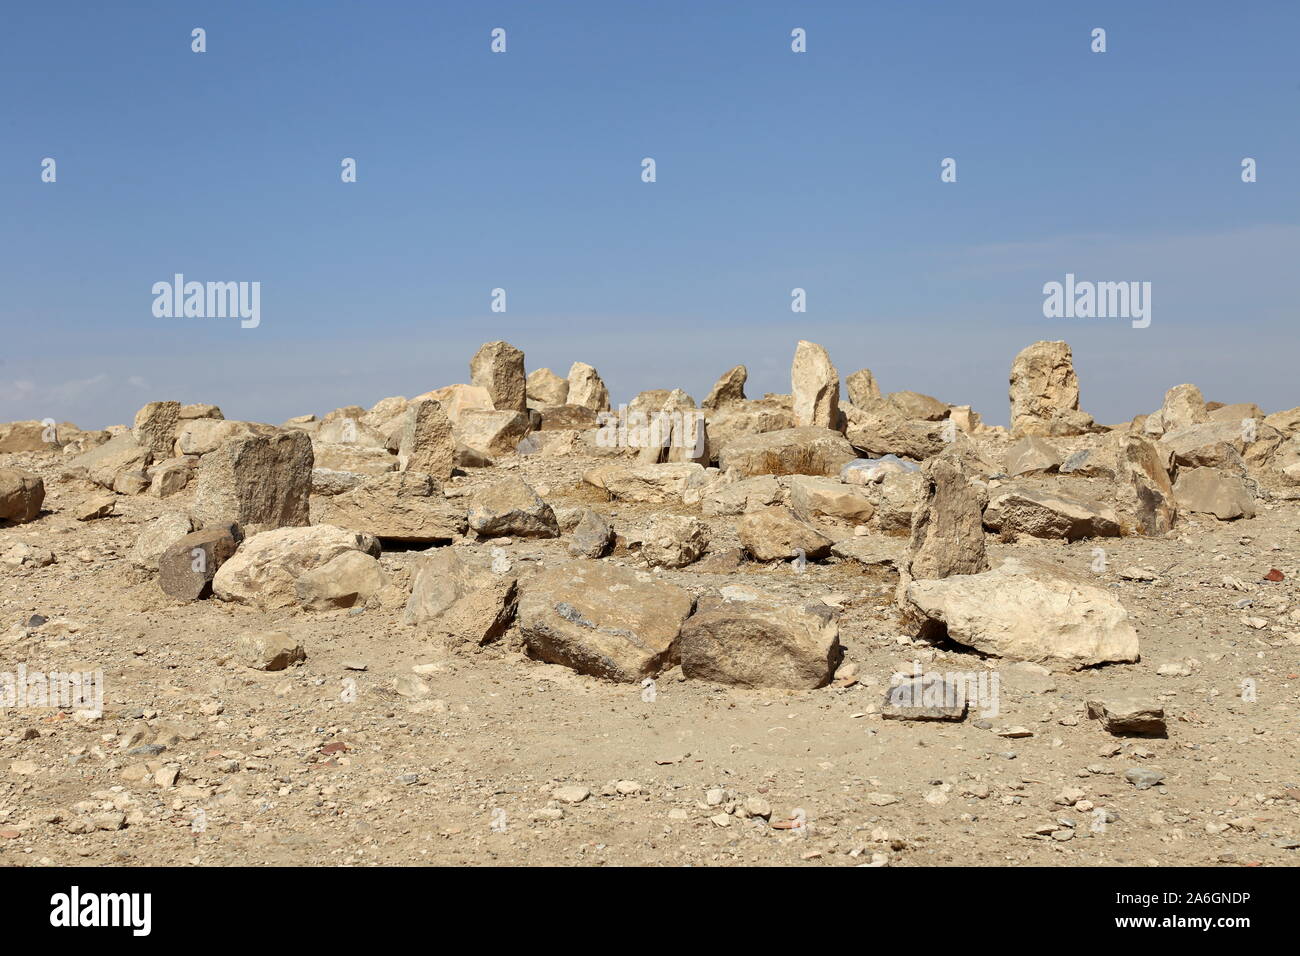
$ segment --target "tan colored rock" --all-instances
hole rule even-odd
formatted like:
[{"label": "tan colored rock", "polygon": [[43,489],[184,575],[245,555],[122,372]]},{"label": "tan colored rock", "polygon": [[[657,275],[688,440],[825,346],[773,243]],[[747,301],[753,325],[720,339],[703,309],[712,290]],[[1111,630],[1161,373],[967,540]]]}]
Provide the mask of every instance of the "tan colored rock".
[{"label": "tan colored rock", "polygon": [[850,374],[846,380],[846,385],[851,403],[858,408],[865,410],[870,408],[882,400],[882,395],[873,373],[868,369],[862,369]]},{"label": "tan colored rock", "polygon": [[470,410],[493,410],[491,395],[485,387],[461,384],[453,384],[413,398],[408,405],[421,401],[430,400],[438,401],[443,411],[453,424],[459,422],[461,414]]},{"label": "tan colored rock", "polygon": [[314,458],[310,438],[301,432],[285,431],[274,436],[230,439],[201,459],[197,471],[195,513],[206,525],[221,520],[237,521],[250,535],[269,529],[307,525],[310,519],[309,504]]},{"label": "tan colored rock", "polygon": [[949,406],[931,396],[913,391],[905,390],[891,393],[884,398],[885,402],[892,406],[907,420],[937,422],[946,419],[949,413]]},{"label": "tan colored rock", "polygon": [[614,534],[607,520],[592,509],[582,509],[581,516],[572,529],[572,537],[568,546],[569,553],[575,557],[598,558],[603,557],[610,549],[614,540]]},{"label": "tan colored rock", "polygon": [[440,481],[450,477],[454,466],[456,447],[453,425],[438,401],[425,399],[412,402],[405,413],[398,455],[399,470],[429,474]]},{"label": "tan colored rock", "polygon": [[467,522],[465,506],[446,500],[438,482],[426,473],[405,471],[368,478],[351,490],[330,497],[312,500],[312,515],[315,523],[332,525],[352,531],[369,533],[379,539],[411,543],[429,543],[449,541],[466,533]]},{"label": "tan colored rock", "polygon": [[528,401],[539,406],[565,406],[568,400],[569,384],[568,379],[559,376],[548,368],[540,368],[528,374],[526,381],[526,392]]},{"label": "tan colored rock", "polygon": [[195,473],[197,458],[186,456],[164,460],[151,466],[146,470],[149,481],[148,493],[154,497],[169,497],[184,490]]},{"label": "tan colored rock", "polygon": [[596,411],[604,411],[609,409],[610,403],[608,390],[596,370],[586,363],[574,362],[568,373],[569,391],[567,404],[581,405]]},{"label": "tan colored rock", "polygon": [[76,520],[84,522],[114,516],[117,498],[114,494],[97,494],[80,503],[73,511],[73,515]]},{"label": "tan colored rock", "polygon": [[812,426],[828,429],[838,429],[842,426],[839,405],[840,383],[838,373],[824,348],[814,343],[802,340],[797,345],[791,371],[794,419],[796,427]]},{"label": "tan colored rock", "polygon": [[56,423],[50,421],[29,420],[0,423],[0,454],[29,452],[44,453],[59,453],[68,443],[80,440],[93,433],[83,432],[70,422]]},{"label": "tan colored rock", "polygon": [[295,579],[294,588],[298,604],[306,610],[330,610],[365,605],[370,598],[378,594],[387,582],[378,560],[369,554],[358,551],[346,551],[321,564],[307,570]]},{"label": "tan colored rock", "polygon": [[829,684],[842,658],[838,625],[833,609],[819,602],[799,604],[755,594],[752,599],[730,600],[716,598],[702,599],[697,611],[683,626],[680,641],[683,674],[689,678],[742,687],[765,688],[814,689]]},{"label": "tan colored rock", "polygon": [[470,361],[471,383],[488,391],[494,410],[527,413],[526,392],[526,380],[524,368],[524,353],[503,340],[483,344]]},{"label": "tan colored rock", "polygon": [[1094,502],[1066,495],[1026,488],[1001,487],[991,493],[983,518],[984,526],[992,531],[1011,532],[1042,538],[1058,538],[1070,541],[1095,537],[1118,537],[1121,531],[1118,519],[1112,510]]},{"label": "tan colored rock", "polygon": [[1011,431],[1013,435],[1066,436],[1082,434],[1092,430],[1093,418],[1079,410],[1079,386],[1069,345],[1062,341],[1039,341],[1023,349],[1014,360],[1010,377]]},{"label": "tan colored rock", "polygon": [[84,475],[88,480],[105,488],[112,488],[119,473],[125,472],[142,474],[145,467],[150,463],[151,457],[149,450],[138,443],[130,431],[115,435],[105,443],[92,448],[73,458],[67,465],[67,472],[72,475]]},{"label": "tan colored rock", "polygon": [[0,470],[0,522],[17,524],[35,520],[40,514],[45,495],[44,480],[36,475],[19,469],[5,468]]},{"label": "tan colored rock", "polygon": [[1300,407],[1270,414],[1263,419],[1263,423],[1275,428],[1288,438],[1300,431]]},{"label": "tan colored rock", "polygon": [[468,513],[468,527],[482,537],[511,536],[546,538],[558,537],[560,533],[557,520],[551,507],[522,479],[512,475],[478,491],[472,497]]},{"label": "tan colored rock", "polygon": [[701,509],[706,516],[740,515],[748,511],[783,502],[785,493],[776,476],[764,475],[716,485],[703,494],[701,500]]},{"label": "tan colored rock", "polygon": [[1201,391],[1193,384],[1181,384],[1168,390],[1160,409],[1145,420],[1142,431],[1149,437],[1157,438],[1166,433],[1209,421],[1209,415]]},{"label": "tan colored rock", "polygon": [[262,532],[246,539],[238,551],[219,567],[212,582],[214,596],[222,600],[266,610],[290,607],[298,603],[297,581],[309,571],[325,565],[343,553],[353,551],[375,556],[379,554],[379,543],[371,536],[327,525],[309,527],[290,527]]},{"label": "tan colored rock", "polygon": [[159,559],[169,547],[195,530],[193,522],[189,515],[182,512],[166,512],[143,526],[128,556],[134,565],[151,570],[158,570]]},{"label": "tan colored rock", "polygon": [[724,472],[734,468],[741,477],[769,474],[780,475],[806,474],[811,475],[838,475],[841,467],[856,457],[852,446],[838,431],[816,426],[809,426],[744,436],[728,442],[719,452],[719,465]]},{"label": "tan colored rock", "polygon": [[913,518],[906,570],[907,576],[918,579],[936,579],[956,575],[973,575],[988,569],[982,518],[987,492],[971,483],[961,462],[953,456],[945,455],[928,460],[922,467],[923,498]]},{"label": "tan colored rock", "polygon": [[774,506],[746,513],[739,521],[738,532],[741,544],[747,553],[759,561],[785,560],[802,558],[812,561],[827,557],[834,542],[814,526],[798,517],[788,507]]},{"label": "tan colored rock", "polygon": [[1121,442],[1118,455],[1117,504],[1132,516],[1138,533],[1145,535],[1162,535],[1171,530],[1177,517],[1177,508],[1169,475],[1168,451],[1160,451],[1154,443],[1138,435],[1127,435]]},{"label": "tan colored rock", "polygon": [[[177,426],[174,447],[176,455],[204,455],[214,451],[226,441],[234,438],[275,435],[281,430],[273,426],[259,423],[211,418],[199,418],[190,420],[181,420]],[[173,453],[170,447],[167,453],[157,457],[168,458]]]},{"label": "tan colored rock", "polygon": [[518,601],[518,577],[507,560],[503,563],[487,555],[461,548],[441,548],[421,557],[416,570],[411,596],[406,606],[404,621],[454,647],[463,643],[482,645],[500,637],[514,620]]},{"label": "tan colored rock", "polygon": [[518,608],[520,630],[530,654],[539,660],[570,667],[580,673],[631,684],[654,675],[678,663],[677,642],[682,626],[694,607],[694,598],[684,590],[656,579],[653,575],[599,562],[577,562],[543,569],[525,583]]},{"label": "tan colored rock", "polygon": [[307,655],[298,640],[285,631],[272,631],[242,635],[237,644],[236,657],[245,666],[258,670],[273,672],[284,670],[291,666],[305,661]]},{"label": "tan colored rock", "polygon": [[762,399],[733,403],[706,413],[706,444],[705,459],[709,462],[718,461],[722,447],[735,439],[770,432],[792,429],[794,425],[793,412],[789,407],[778,402]]},{"label": "tan colored rock", "polygon": [[846,484],[837,478],[810,476],[794,476],[789,479],[789,495],[790,507],[799,518],[812,523],[850,529],[855,526],[865,524],[875,515],[875,506],[862,486]]},{"label": "tan colored rock", "polygon": [[487,410],[472,409],[462,412],[453,432],[457,445],[467,447],[491,459],[516,453],[521,442],[528,436],[530,428],[529,418],[526,414],[507,410]]},{"label": "tan colored rock", "polygon": [[583,482],[605,491],[614,500],[654,503],[681,501],[684,492],[702,489],[708,480],[708,474],[702,466],[694,463],[668,463],[648,465],[633,465],[615,463],[599,466],[584,473]]},{"label": "tan colored rock", "polygon": [[1036,472],[1048,472],[1058,470],[1063,461],[1063,457],[1058,449],[1040,437],[1026,435],[1009,448],[1004,456],[1003,471],[1009,476],[1013,477]]},{"label": "tan colored rock", "polygon": [[868,457],[876,457],[891,454],[920,461],[941,453],[947,446],[955,426],[945,423],[906,420],[895,406],[881,402],[860,416],[848,426],[846,436],[852,447]]},{"label": "tan colored rock", "polygon": [[1162,705],[1153,700],[1128,698],[1111,698],[1107,699],[1092,699],[1085,702],[1088,718],[1100,720],[1107,731],[1116,735],[1155,736],[1165,736],[1167,732],[1164,709]]},{"label": "tan colored rock", "polygon": [[183,404],[178,411],[178,418],[182,421],[205,419],[223,419],[224,415],[219,407],[213,404],[203,403]]},{"label": "tan colored rock", "polygon": [[137,412],[132,433],[138,444],[149,451],[152,458],[163,459],[171,457],[175,441],[181,406],[179,402],[171,401],[149,402]]},{"label": "tan colored rock", "polygon": [[706,409],[713,410],[740,403],[745,401],[744,386],[747,380],[747,368],[743,365],[737,365],[722,375],[712,388],[701,406]]},{"label": "tan colored rock", "polygon": [[1076,668],[1114,661],[1132,662],[1139,659],[1139,639],[1125,609],[1113,596],[1080,573],[1070,572],[1030,558],[1007,558],[995,569],[975,574],[959,574],[940,579],[912,580],[906,583],[906,600],[928,624],[922,633],[931,637],[942,635],[981,652],[1006,659],[1042,663],[1064,663]]},{"label": "tan colored rock", "polygon": [[709,543],[708,526],[695,517],[661,513],[653,516],[642,534],[641,555],[650,567],[660,567],[674,569],[684,567],[698,560],[705,552]]},{"label": "tan colored rock", "polygon": [[1256,513],[1255,496],[1241,474],[1231,474],[1212,467],[1179,467],[1177,478],[1173,485],[1173,497],[1180,511],[1211,514],[1220,520],[1231,520],[1244,517],[1253,518]]},{"label": "tan colored rock", "polygon": [[333,443],[313,441],[312,446],[315,467],[337,472],[346,472],[363,475],[382,475],[399,470],[400,459],[383,448],[355,444]]}]

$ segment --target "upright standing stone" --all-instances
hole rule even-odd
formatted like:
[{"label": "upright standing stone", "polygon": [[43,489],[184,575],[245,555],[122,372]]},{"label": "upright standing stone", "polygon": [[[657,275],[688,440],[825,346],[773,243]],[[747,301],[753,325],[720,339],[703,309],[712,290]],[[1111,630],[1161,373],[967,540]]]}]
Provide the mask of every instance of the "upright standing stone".
[{"label": "upright standing stone", "polygon": [[413,402],[406,412],[398,452],[399,468],[404,471],[422,472],[441,480],[451,477],[455,456],[455,441],[453,435],[453,425],[438,401],[426,399]]},{"label": "upright standing stone", "polygon": [[567,404],[582,406],[597,411],[609,410],[610,404],[609,392],[595,368],[585,363],[575,361],[568,372],[569,391]]},{"label": "upright standing stone", "polygon": [[132,433],[138,444],[149,451],[153,460],[164,460],[172,457],[181,410],[181,403],[174,401],[149,402],[137,412]]},{"label": "upright standing stone", "polygon": [[976,574],[989,569],[981,517],[986,497],[969,481],[958,455],[945,453],[927,460],[922,467],[922,475],[925,481],[923,502],[914,514],[905,576],[923,579],[943,578],[956,574]]},{"label": "upright standing stone", "polygon": [[230,439],[199,460],[195,509],[206,525],[219,520],[236,521],[251,534],[283,527],[304,526],[310,524],[309,505],[314,457],[310,436],[300,431],[286,431],[273,436],[256,436]]},{"label": "upright standing stone", "polygon": [[1137,532],[1144,535],[1161,535],[1172,529],[1177,516],[1173,486],[1169,476],[1167,451],[1163,451],[1154,443],[1138,435],[1129,435],[1124,438],[1119,451],[1117,491],[1117,503],[1134,517]]},{"label": "upright standing stone", "polygon": [[859,408],[866,409],[882,399],[882,394],[872,372],[868,369],[862,369],[849,375],[846,381],[846,385],[851,403]]},{"label": "upright standing stone", "polygon": [[792,366],[793,410],[796,427],[813,426],[835,429],[840,428],[839,395],[840,385],[838,373],[824,348],[814,343],[801,340],[797,346]]},{"label": "upright standing stone", "polygon": [[711,410],[745,401],[744,386],[747,380],[747,368],[743,365],[737,365],[720,377],[702,404],[703,408]]},{"label": "upright standing stone", "polygon": [[487,389],[496,410],[506,410],[526,413],[526,379],[524,369],[524,353],[503,340],[484,344],[470,361],[471,383]]},{"label": "upright standing stone", "polygon": [[1065,341],[1041,341],[1028,346],[1015,357],[1010,376],[1011,431],[1013,435],[1066,436],[1083,434],[1091,430],[1093,423],[1092,417],[1079,410],[1079,384],[1072,362],[1072,351]]}]

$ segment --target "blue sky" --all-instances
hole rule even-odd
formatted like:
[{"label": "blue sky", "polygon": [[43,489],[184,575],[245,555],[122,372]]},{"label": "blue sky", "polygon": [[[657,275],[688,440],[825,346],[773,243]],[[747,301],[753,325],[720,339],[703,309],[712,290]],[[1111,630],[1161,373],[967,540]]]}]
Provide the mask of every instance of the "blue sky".
[{"label": "blue sky", "polygon": [[[619,401],[644,388],[682,386],[701,400],[717,375],[738,362],[750,366],[750,394],[785,390],[796,340],[825,344],[843,376],[869,366],[886,390],[910,388],[973,405],[991,422],[1007,421],[1006,375],[1015,352],[1036,339],[1066,339],[1074,348],[1085,410],[1110,423],[1156,407],[1168,386],[1192,380],[1213,400],[1258,402],[1270,411],[1299,405],[1296,271],[1300,251],[1300,3],[847,2],[194,2],[11,4],[0,40],[0,316],[0,420],[53,417],[92,427],[127,421],[146,400],[215,401],[229,416],[270,421],[468,380],[467,361],[481,342],[504,337],[525,350],[529,368],[595,364]],[[1044,319],[1042,286],[1070,272],[1085,280],[1152,282],[1152,325],[1138,330],[1122,319]],[[261,325],[243,330],[236,319],[154,318],[151,286],[179,272],[193,280],[261,282]],[[340,182],[341,158],[357,159],[358,183]],[[808,312],[790,312],[791,288],[807,289]],[[942,158],[957,159],[957,183],[939,182]],[[790,52],[792,28],[807,29],[808,53]],[[1240,161],[1256,158],[1259,182],[1241,183]],[[507,30],[507,53],[489,52],[492,28]],[[1089,51],[1092,28],[1107,29],[1107,53]],[[506,288],[508,312],[490,312],[491,289]],[[40,182],[42,158],[57,160],[58,182]],[[207,30],[207,53],[190,52],[192,28]],[[641,182],[641,159],[656,159],[657,183]]]}]

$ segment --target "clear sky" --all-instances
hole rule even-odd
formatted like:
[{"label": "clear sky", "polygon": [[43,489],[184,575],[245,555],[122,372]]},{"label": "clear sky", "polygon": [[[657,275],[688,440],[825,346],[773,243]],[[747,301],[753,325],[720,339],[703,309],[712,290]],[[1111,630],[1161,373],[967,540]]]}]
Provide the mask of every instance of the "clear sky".
[{"label": "clear sky", "polygon": [[[789,363],[799,338],[825,344],[842,375],[869,366],[886,391],[913,388],[1007,421],[1006,376],[1015,352],[1038,338],[1072,343],[1086,411],[1109,423],[1155,408],[1168,386],[1192,380],[1214,401],[1258,401],[1267,412],[1300,404],[1297,273],[1300,262],[1300,4],[1293,0],[1232,2],[620,1],[124,2],[8,3],[0,38],[0,420],[53,417],[93,428],[126,421],[149,399],[217,402],[229,417],[270,421],[468,380],[468,359],[482,342],[504,337],[562,376],[575,359],[597,366],[618,402],[645,388],[681,386],[701,400],[717,375],[738,362],[750,367],[750,395],[789,390]],[[242,329],[237,319],[154,317],[152,286],[178,273],[190,280],[261,282],[261,325]],[[1152,282],[1152,324],[1143,330],[1117,318],[1044,318],[1044,282],[1078,279]],[[356,158],[358,182],[340,182],[342,158]],[[957,182],[939,181],[943,158],[957,160]],[[506,29],[507,52],[490,52],[491,30]],[[1242,158],[1256,159],[1258,182],[1242,183]],[[790,311],[792,288],[806,289],[807,312]],[[492,289],[506,289],[507,313],[490,311]],[[793,28],[807,30],[807,53],[791,52]],[[191,52],[193,28],[206,29],[207,52]],[[43,158],[56,159],[57,182],[41,182]],[[1106,53],[1090,52],[1095,27],[1106,29]],[[657,182],[642,182],[642,158],[656,160]]]}]

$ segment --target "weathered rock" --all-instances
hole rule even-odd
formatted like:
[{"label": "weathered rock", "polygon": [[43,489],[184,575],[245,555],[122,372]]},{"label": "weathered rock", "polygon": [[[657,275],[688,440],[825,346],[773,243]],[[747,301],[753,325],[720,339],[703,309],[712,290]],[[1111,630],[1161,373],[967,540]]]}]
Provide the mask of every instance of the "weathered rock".
[{"label": "weathered rock", "polygon": [[1202,394],[1197,386],[1190,384],[1181,384],[1168,390],[1161,407],[1156,413],[1148,416],[1143,426],[1144,433],[1150,437],[1157,438],[1166,433],[1209,421],[1209,417]]},{"label": "weathered rock", "polygon": [[1253,518],[1256,513],[1255,496],[1245,479],[1239,474],[1231,474],[1215,468],[1205,467],[1179,468],[1177,479],[1173,486],[1173,497],[1180,511],[1211,514],[1220,520],[1231,520],[1244,517]]},{"label": "weathered rock", "polygon": [[487,389],[495,410],[526,413],[526,379],[524,369],[524,353],[503,340],[483,344],[470,361],[471,384]]},{"label": "weathered rock", "polygon": [[694,599],[684,590],[657,580],[650,574],[601,563],[579,562],[541,570],[525,584],[519,603],[519,626],[530,654],[541,660],[570,667],[578,672],[621,682],[638,682],[678,663],[677,642],[681,628],[694,606]]},{"label": "weathered rock", "polygon": [[552,406],[541,406],[535,410],[541,419],[540,431],[571,430],[580,431],[597,427],[597,412],[583,406],[561,404]]},{"label": "weathered rock", "polygon": [[878,403],[848,426],[846,434],[851,446],[863,455],[872,457],[890,455],[922,460],[941,453],[947,446],[955,426],[945,423],[907,420],[892,404]]},{"label": "weathered rock", "polygon": [[223,419],[224,415],[219,407],[214,404],[204,403],[181,404],[177,417],[182,421],[205,419]]},{"label": "weathered rock", "polygon": [[329,610],[364,605],[385,586],[386,578],[376,558],[360,551],[349,550],[339,554],[324,563],[310,568],[294,579],[294,589],[298,604],[308,610]]},{"label": "weathered rock", "polygon": [[195,513],[207,524],[222,520],[236,521],[250,534],[276,528],[302,526],[309,523],[309,502],[314,458],[310,438],[301,432],[285,431],[270,437],[232,438],[201,459],[197,472]]},{"label": "weathered rock", "polygon": [[568,546],[569,553],[575,557],[598,558],[604,556],[611,548],[614,538],[613,532],[607,520],[592,509],[582,509],[581,516],[572,530],[573,534]]},{"label": "weathered rock", "polygon": [[1139,659],[1138,637],[1123,606],[1105,590],[1098,587],[1080,573],[1070,572],[1030,558],[1007,558],[998,568],[976,574],[958,574],[940,579],[908,581],[905,590],[906,602],[926,622],[920,633],[928,637],[945,636],[981,652],[1002,658],[1038,662],[1063,662],[1078,668],[1110,661],[1135,661]]},{"label": "weathered rock", "polygon": [[705,425],[706,445],[704,460],[711,462],[717,461],[722,448],[734,440],[748,436],[794,428],[794,414],[787,405],[767,399],[759,399],[733,403],[707,412]]},{"label": "weathered rock", "polygon": [[922,675],[893,684],[886,692],[880,706],[880,712],[883,719],[960,721],[965,718],[967,711],[966,685],[958,681],[946,679],[942,674],[935,673]]},{"label": "weathered rock", "polygon": [[1011,431],[1013,435],[1068,436],[1086,433],[1093,428],[1093,418],[1079,410],[1079,384],[1072,362],[1072,350],[1064,341],[1039,341],[1025,348],[1015,358],[1010,374]]},{"label": "weathered rock", "polygon": [[641,555],[651,567],[678,568],[684,567],[699,559],[708,547],[709,539],[708,526],[694,517],[661,513],[653,516],[642,534]]},{"label": "weathered rock", "polygon": [[463,412],[454,429],[456,443],[491,458],[515,453],[519,445],[528,435],[530,428],[529,417],[523,413],[506,410],[490,410],[470,409]]},{"label": "weathered rock", "polygon": [[528,401],[541,406],[564,406],[568,401],[569,383],[567,379],[559,376],[548,368],[541,368],[529,373],[526,379],[526,393]]},{"label": "weathered rock", "polygon": [[1063,457],[1057,449],[1042,438],[1035,436],[1026,436],[1018,441],[1009,448],[1004,456],[1003,469],[1006,474],[1013,477],[1035,472],[1048,472],[1056,470],[1062,465]]},{"label": "weathered rock", "polygon": [[822,427],[808,426],[750,435],[730,441],[719,451],[719,465],[724,472],[734,468],[741,477],[761,475],[838,475],[842,466],[856,457],[851,445],[839,432]]},{"label": "weathered rock", "polygon": [[560,536],[559,528],[553,510],[527,483],[517,476],[511,476],[478,491],[473,496],[468,515],[468,527],[482,537],[511,536],[547,538]]},{"label": "weathered rock", "polygon": [[1154,701],[1129,698],[1112,698],[1108,699],[1091,699],[1085,702],[1088,718],[1100,720],[1107,731],[1117,735],[1166,736],[1167,730],[1163,706]]},{"label": "weathered rock", "polygon": [[440,480],[450,477],[453,471],[456,448],[452,422],[445,413],[442,405],[436,400],[427,399],[413,402],[406,410],[399,444],[398,461],[400,470],[424,473]]},{"label": "weathered rock", "polygon": [[162,591],[172,597],[185,601],[199,600],[211,594],[213,579],[218,571],[236,552],[243,538],[243,532],[237,523],[222,522],[183,536],[167,546],[158,559],[159,585]]},{"label": "weathered rock", "polygon": [[697,463],[666,463],[647,465],[632,465],[613,463],[590,470],[583,475],[583,482],[603,490],[616,500],[656,503],[681,500],[683,494],[689,490],[703,488],[708,479],[708,472]]},{"label": "weathered rock", "polygon": [[463,412],[474,410],[493,410],[491,395],[485,387],[462,384],[452,384],[415,397],[408,403],[408,407],[421,401],[433,400],[439,403],[444,413],[453,424],[458,423]]},{"label": "weathered rock", "polygon": [[171,457],[175,441],[181,406],[179,402],[171,401],[150,402],[139,410],[135,417],[133,435],[139,445],[147,450],[153,459],[163,459]]},{"label": "weathered rock", "polygon": [[356,444],[312,442],[314,466],[332,471],[366,475],[381,475],[396,471],[400,463],[398,458],[383,448]]},{"label": "weathered rock", "polygon": [[188,514],[181,512],[167,512],[144,525],[131,550],[129,558],[134,565],[151,570],[158,570],[159,560],[168,548],[195,530],[193,521]]},{"label": "weathered rock", "polygon": [[982,520],[986,492],[972,484],[959,460],[947,455],[928,460],[922,468],[924,484],[923,499],[913,518],[906,571],[911,578],[926,579],[943,578],[953,575],[973,575],[988,569]]},{"label": "weathered rock", "polygon": [[5,468],[0,470],[0,522],[23,523],[34,520],[39,516],[45,495],[44,480],[36,475],[19,469]]},{"label": "weathered rock", "polygon": [[845,383],[851,403],[859,409],[867,409],[882,400],[882,394],[873,374],[869,369],[861,369],[848,376]]},{"label": "weathered rock", "polygon": [[236,658],[245,666],[258,670],[274,672],[284,670],[290,666],[300,663],[306,659],[306,653],[301,644],[286,631],[271,631],[243,635],[239,640],[236,649]]},{"label": "weathered rock", "polygon": [[608,410],[610,406],[608,390],[595,369],[586,363],[574,362],[568,373],[569,392],[567,400],[568,404],[581,405],[596,411]]},{"label": "weathered rock", "polygon": [[752,511],[742,516],[738,526],[739,539],[746,552],[759,561],[785,560],[801,556],[807,560],[818,560],[827,556],[834,541],[810,524],[798,518],[788,507],[776,506]]},{"label": "weathered rock", "polygon": [[417,566],[411,596],[406,606],[404,620],[453,647],[461,643],[477,645],[485,644],[501,636],[514,620],[518,601],[518,577],[507,560],[502,561],[464,548],[442,548],[423,556]]},{"label": "weathered rock", "polygon": [[703,513],[708,516],[740,515],[746,512],[781,502],[783,498],[783,490],[777,478],[771,475],[763,475],[723,484],[712,487],[702,495],[701,506]]},{"label": "weathered rock", "polygon": [[794,476],[789,479],[789,500],[792,511],[801,519],[816,524],[850,528],[867,523],[875,513],[875,506],[862,487],[845,483],[836,478],[809,476]]},{"label": "weathered rock", "polygon": [[267,610],[294,606],[298,600],[296,581],[312,569],[325,565],[339,555],[349,551],[357,551],[374,556],[379,555],[379,544],[373,536],[326,525],[291,527],[263,532],[249,537],[235,554],[221,565],[213,580],[213,592],[219,599]]},{"label": "weathered rock", "polygon": [[876,566],[901,567],[905,560],[905,543],[895,536],[873,535],[855,535],[836,542],[831,550],[832,555],[843,560],[850,560],[866,566]]},{"label": "weathered rock", "polygon": [[1113,511],[1094,502],[1062,494],[1015,487],[1001,487],[991,493],[983,518],[984,526],[992,531],[1011,532],[1042,538],[1060,538],[1070,541],[1094,537],[1118,537],[1121,530],[1118,519]]},{"label": "weathered rock", "polygon": [[1250,441],[1239,422],[1205,422],[1167,431],[1157,444],[1160,451],[1169,456],[1177,466],[1222,468],[1244,473],[1245,467],[1243,456],[1256,442],[1263,441],[1269,444],[1260,450],[1266,458],[1281,442],[1281,435],[1269,427],[1256,424],[1251,419],[1253,436]]},{"label": "weathered rock", "polygon": [[67,444],[90,434],[83,432],[70,422],[54,424],[39,420],[22,421],[0,423],[0,454],[28,452],[45,453],[58,453]]},{"label": "weathered rock", "polygon": [[926,499],[928,480],[918,471],[886,474],[880,482],[865,485],[866,490],[876,508],[875,514],[871,521],[872,526],[883,532],[910,532],[915,515]]},{"label": "weathered rock", "polygon": [[883,399],[906,419],[936,422],[946,419],[949,413],[949,406],[931,396],[913,391],[904,390],[891,393]]},{"label": "weathered rock", "polygon": [[1059,465],[1060,474],[1073,474],[1084,477],[1092,477],[1115,478],[1114,456],[1108,456],[1099,449],[1082,449],[1071,454]]},{"label": "weathered rock", "polygon": [[1117,501],[1121,508],[1132,514],[1137,532],[1144,535],[1161,535],[1172,529],[1177,515],[1177,508],[1168,471],[1169,461],[1166,453],[1159,450],[1154,443],[1138,435],[1127,435],[1120,443],[1118,458]]},{"label": "weathered rock", "polygon": [[717,597],[701,599],[698,610],[683,626],[680,640],[682,671],[689,678],[745,687],[812,689],[829,684],[842,657],[835,611],[818,601],[800,605],[749,592],[732,591],[733,600]]},{"label": "weathered rock", "polygon": [[123,432],[112,437],[106,442],[76,456],[68,463],[67,470],[72,475],[83,474],[88,480],[105,488],[112,488],[118,473],[126,471],[141,472],[150,463],[151,457],[149,450],[138,443],[131,432]]},{"label": "weathered rock", "polygon": [[159,462],[149,467],[146,471],[149,481],[148,493],[154,497],[169,497],[184,490],[194,473],[198,458],[190,457],[176,457]]},{"label": "weathered rock", "polygon": [[841,470],[839,478],[847,484],[862,486],[881,483],[888,475],[919,472],[919,466],[892,454],[876,458],[858,458],[846,464]]},{"label": "weathered rock", "polygon": [[1279,430],[1287,439],[1300,432],[1300,406],[1288,410],[1276,412],[1265,417],[1262,423]]},{"label": "weathered rock", "polygon": [[176,430],[174,446],[169,446],[167,453],[158,457],[167,458],[173,454],[184,455],[204,455],[214,451],[226,441],[237,438],[275,435],[279,430],[275,426],[259,423],[213,418],[198,418],[191,420],[180,420]]},{"label": "weathered rock", "polygon": [[465,533],[467,525],[466,508],[446,499],[438,482],[429,475],[406,470],[370,478],[351,490],[330,497],[313,500],[313,518],[317,524],[328,524],[354,531],[368,533],[380,539],[408,542],[430,543],[451,540]]},{"label": "weathered rock", "polygon": [[115,515],[115,510],[117,498],[112,494],[98,494],[79,503],[72,512],[76,520],[85,522]]},{"label": "weathered rock", "polygon": [[801,340],[797,345],[791,371],[794,419],[796,427],[810,426],[827,429],[838,429],[842,426],[839,405],[840,383],[838,373],[824,348],[814,343]]},{"label": "weathered rock", "polygon": [[718,409],[745,401],[744,386],[747,380],[747,368],[743,365],[737,365],[722,375],[715,384],[702,404],[703,408],[711,410]]}]

